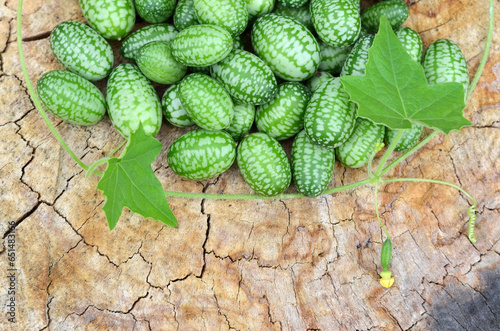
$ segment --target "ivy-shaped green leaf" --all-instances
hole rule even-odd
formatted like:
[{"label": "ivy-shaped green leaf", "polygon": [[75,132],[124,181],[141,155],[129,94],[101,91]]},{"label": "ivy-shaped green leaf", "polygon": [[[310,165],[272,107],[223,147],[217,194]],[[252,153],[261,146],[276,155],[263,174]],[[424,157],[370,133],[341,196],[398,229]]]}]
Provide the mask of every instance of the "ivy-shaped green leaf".
[{"label": "ivy-shaped green leaf", "polygon": [[145,133],[141,123],[139,127],[130,137],[125,150],[119,158],[109,159],[107,168],[97,187],[105,195],[106,199],[103,209],[110,229],[114,228],[118,222],[124,207],[128,207],[132,211],[146,217],[150,217],[173,227],[177,227],[177,221],[169,206],[162,186],[152,169],[151,164],[159,154],[162,146],[160,142]]},{"label": "ivy-shaped green leaf", "polygon": [[411,59],[397,38],[386,18],[382,17],[380,27],[373,44],[369,51],[369,58],[367,63],[365,76],[345,76],[340,78],[342,83],[354,102],[358,104],[358,116],[366,118],[394,129],[410,129],[413,121],[443,132],[447,134],[453,130],[458,130],[464,126],[472,125],[469,121],[463,117],[464,101],[464,90],[462,85],[458,83],[448,83],[429,85],[426,80],[423,68],[419,63]]}]

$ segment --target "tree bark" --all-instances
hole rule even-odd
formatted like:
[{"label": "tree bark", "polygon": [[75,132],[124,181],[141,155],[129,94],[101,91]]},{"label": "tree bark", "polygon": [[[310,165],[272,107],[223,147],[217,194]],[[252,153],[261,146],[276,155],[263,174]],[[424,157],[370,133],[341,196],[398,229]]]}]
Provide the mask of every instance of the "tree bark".
[{"label": "tree bark", "polygon": [[[125,210],[116,228],[110,232],[102,208],[104,197],[96,188],[99,177],[87,175],[59,145],[42,120],[29,95],[21,69],[16,41],[16,0],[0,1],[0,234],[3,239],[0,255],[0,298],[2,305],[2,329],[35,330],[117,329],[122,330],[220,330],[309,329],[332,330],[494,330],[500,325],[500,157],[500,27],[496,27],[491,51],[485,71],[463,114],[474,125],[446,135],[440,134],[395,169],[387,177],[417,177],[443,180],[459,184],[478,200],[476,245],[467,240],[467,209],[472,202],[451,187],[421,183],[397,183],[379,186],[379,209],[393,239],[392,270],[396,285],[386,290],[379,283],[381,243],[385,238],[376,218],[372,187],[364,187],[312,199],[270,200],[221,200],[168,198],[180,225],[175,229]],[[409,0],[410,17],[405,24],[420,33],[426,48],[434,39],[449,38],[459,44],[467,59],[471,80],[476,71],[485,45],[488,22],[488,1],[458,0]],[[50,51],[48,36],[57,23],[70,19],[84,21],[78,0],[25,0],[22,20],[23,46],[31,81],[35,83],[45,71],[61,68]],[[165,123],[157,137],[164,149],[152,166],[166,190],[215,193],[252,193],[239,174],[236,164],[218,178],[202,181],[182,180],[167,167],[166,152],[170,143],[185,131]],[[88,164],[109,154],[123,139],[106,118],[93,127],[78,127],[50,117],[58,130],[77,155]],[[346,169],[337,163],[330,187],[344,185],[364,178],[367,169]],[[11,298],[15,297],[15,324],[8,322]],[[119,41],[112,42],[118,64],[124,61],[119,53]],[[9,294],[10,277],[14,279],[15,295]],[[156,86],[161,96],[166,86]],[[286,192],[297,192],[293,186]],[[496,18],[500,9],[497,1]]]}]

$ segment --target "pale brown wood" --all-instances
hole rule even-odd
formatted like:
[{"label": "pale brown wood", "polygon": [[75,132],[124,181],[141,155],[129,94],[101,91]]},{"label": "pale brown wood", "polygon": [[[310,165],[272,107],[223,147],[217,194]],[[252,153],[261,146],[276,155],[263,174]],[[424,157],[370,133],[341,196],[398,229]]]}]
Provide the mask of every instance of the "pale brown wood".
[{"label": "pale brown wood", "polygon": [[[466,237],[468,199],[450,187],[420,183],[393,184],[380,187],[380,210],[392,236],[394,251],[391,269],[397,282],[388,290],[378,284],[380,246],[384,236],[375,216],[371,186],[313,199],[261,201],[226,201],[168,198],[180,225],[176,230],[125,211],[116,229],[109,232],[102,208],[104,197],[96,188],[98,176],[87,177],[51,135],[29,97],[19,63],[16,41],[16,0],[0,1],[0,233],[4,238],[10,222],[15,222],[17,283],[16,292],[17,313],[15,326],[6,321],[8,246],[5,237],[0,255],[1,330],[40,330],[113,329],[124,330],[223,330],[310,329],[333,330],[492,330],[500,325],[500,241],[500,128],[500,27],[496,28],[491,54],[482,78],[464,113],[475,125],[447,136],[439,135],[391,173],[390,177],[422,177],[449,181],[461,185],[478,199],[477,244],[471,244]],[[437,38],[451,38],[463,49],[473,78],[484,46],[487,28],[488,0],[422,0],[409,2],[411,15],[406,24],[420,32],[426,47]],[[56,24],[69,19],[84,20],[77,0],[25,0],[23,20],[24,49],[31,80],[35,82],[46,71],[61,68],[50,52],[48,35]],[[165,152],[169,144],[184,131],[165,124],[157,137],[163,144],[163,152],[152,166],[166,189],[196,192],[251,193],[234,165],[228,172],[212,180],[194,182],[180,179],[167,166]],[[82,128],[51,119],[77,155],[89,164],[107,154],[123,140],[106,118],[95,126]],[[345,169],[337,165],[332,187],[363,179],[366,169]],[[118,51],[119,42],[113,42],[117,62],[122,61]],[[158,86],[159,94],[166,89]]]}]

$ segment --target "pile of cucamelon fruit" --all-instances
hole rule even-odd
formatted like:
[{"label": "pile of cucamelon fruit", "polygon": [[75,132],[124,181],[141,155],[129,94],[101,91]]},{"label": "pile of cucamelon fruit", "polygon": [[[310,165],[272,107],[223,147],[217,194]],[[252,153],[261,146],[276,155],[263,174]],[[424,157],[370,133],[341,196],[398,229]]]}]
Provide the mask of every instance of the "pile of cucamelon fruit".
[{"label": "pile of cucamelon fruit", "polygon": [[[422,60],[422,43],[418,33],[407,27],[400,27],[410,13],[404,1],[392,0],[379,2],[361,12],[359,0],[117,0],[79,0],[88,25],[74,21],[66,21],[55,27],[50,36],[50,45],[55,57],[67,71],[54,70],[43,75],[37,83],[37,93],[44,107],[57,117],[74,124],[91,125],[101,120],[107,112],[115,128],[126,138],[142,124],[146,134],[157,135],[162,123],[162,113],[173,126],[197,128],[179,137],[169,148],[167,158],[170,168],[181,177],[198,180],[214,177],[228,169],[236,159],[243,178],[256,193],[264,195],[276,195],[288,188],[293,177],[297,189],[307,197],[319,196],[327,187],[333,174],[335,155],[345,167],[362,167],[367,163],[375,148],[384,140],[390,144],[396,131],[357,116],[357,105],[351,101],[337,76],[364,75],[370,47],[382,16],[387,18],[401,43],[414,60],[422,63],[429,84],[452,81],[462,83],[466,91],[468,82],[468,69],[462,53],[456,44],[448,40],[438,40],[431,45]],[[419,140],[424,126],[414,124],[411,130],[406,130],[395,151],[406,151]],[[123,40],[120,52],[130,62],[113,67],[113,51],[106,39]],[[294,137],[290,162],[279,141]],[[106,98],[91,82],[107,78]],[[161,98],[157,94],[151,82],[170,85]],[[132,33],[137,14],[150,24]],[[258,132],[250,133],[254,122]]]}]

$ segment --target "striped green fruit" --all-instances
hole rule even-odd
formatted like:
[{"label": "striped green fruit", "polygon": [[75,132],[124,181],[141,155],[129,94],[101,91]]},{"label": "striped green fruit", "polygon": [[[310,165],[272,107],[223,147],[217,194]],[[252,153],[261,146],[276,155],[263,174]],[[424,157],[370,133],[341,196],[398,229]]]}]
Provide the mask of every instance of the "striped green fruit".
[{"label": "striped green fruit", "polygon": [[270,13],[273,9],[275,5],[275,0],[246,0],[247,7],[249,15],[249,22],[252,22],[257,18],[266,14]]},{"label": "striped green fruit", "polygon": [[230,34],[224,28],[214,25],[201,24],[188,27],[178,33],[171,43],[173,57],[179,62],[187,66],[200,67],[208,66],[216,63],[222,60],[231,52],[233,45],[233,40]]},{"label": "striped green fruit", "polygon": [[58,62],[66,69],[83,77],[91,81],[95,81],[100,80],[108,76],[112,69],[114,61],[113,50],[106,40],[91,28],[83,23],[75,21],[67,21],[59,24],[54,28],[50,35],[50,46],[53,53]]},{"label": "striped green fruit", "polygon": [[91,125],[100,121],[105,114],[106,110],[105,99],[99,89],[86,79],[76,74],[67,71],[55,70],[44,73],[37,83],[36,90],[38,96],[44,108],[60,119],[73,124],[82,125]]},{"label": "striped green fruit", "polygon": [[202,128],[209,130],[221,130],[229,126],[234,115],[234,106],[230,96],[226,90],[214,79],[204,74],[195,73],[187,76],[180,82],[180,98],[183,106],[193,121]]},{"label": "striped green fruit", "polygon": [[177,5],[174,12],[173,21],[176,28],[180,31],[190,26],[199,24],[194,9],[193,0],[178,0]]},{"label": "striped green fruit", "polygon": [[368,54],[369,50],[372,45],[374,40],[374,35],[368,34],[359,38],[349,53],[345,61],[341,71],[340,76],[361,76],[365,75],[365,68],[368,61]]},{"label": "striped green fruit", "polygon": [[312,95],[305,112],[304,119],[304,126],[307,134],[313,143],[326,148],[334,148],[346,141],[351,134],[354,128],[357,108],[355,103],[349,101],[349,95],[344,89],[338,77],[322,83]]},{"label": "striped green fruit", "polygon": [[395,29],[399,27],[405,22],[409,15],[409,10],[407,6],[404,1],[398,0],[389,0],[387,1],[379,2],[363,11],[361,15],[361,20],[362,24],[366,29],[369,33],[377,33],[379,26],[380,22],[380,18],[383,16],[387,18],[393,29]]},{"label": "striped green fruit", "polygon": [[303,129],[304,114],[310,98],[310,92],[305,86],[297,82],[287,82],[278,86],[278,91],[274,99],[268,103],[261,105],[257,108],[255,120],[256,125],[259,131],[264,132],[275,139],[280,140],[291,138]]},{"label": "striped green fruit", "polygon": [[277,85],[275,77],[271,69],[265,62],[255,55],[249,52],[242,50],[234,50],[224,59],[211,67],[211,73],[212,77],[222,84],[232,97],[233,99],[242,103],[257,105],[269,102],[275,96],[277,89]]},{"label": "striped green fruit", "polygon": [[248,19],[249,17],[247,5],[245,0],[193,0],[194,8],[198,21],[203,24],[210,24],[219,26],[225,29],[233,36],[238,36],[244,31],[248,23]]},{"label": "striped green fruit", "polygon": [[291,155],[292,175],[296,188],[304,195],[310,197],[318,197],[328,186],[334,173],[335,157],[335,153],[334,149],[326,149],[315,144],[310,140],[305,131],[301,131],[295,138],[292,146]]},{"label": "striped green fruit", "polygon": [[160,41],[169,42],[176,36],[178,32],[175,27],[169,24],[156,24],[147,26],[136,31],[129,35],[123,42],[121,46],[120,51],[124,58],[130,61],[135,61],[135,58],[140,48],[148,43],[155,41]]},{"label": "striped green fruit", "polygon": [[291,8],[297,8],[305,6],[309,0],[277,0],[278,3],[283,6]]},{"label": "striped green fruit", "polygon": [[253,105],[244,104],[235,102],[234,107],[234,115],[231,123],[229,127],[224,130],[231,135],[235,141],[240,141],[250,130],[253,124],[255,116],[255,106]]},{"label": "striped green fruit", "polygon": [[304,6],[296,8],[286,7],[279,3],[277,3],[274,10],[274,13],[290,18],[294,19],[303,25],[311,31],[314,31],[314,27],[312,21],[311,15],[308,6]]},{"label": "striped green fruit", "polygon": [[400,27],[394,31],[397,37],[407,52],[414,61],[421,63],[423,51],[422,41],[419,34],[414,30],[410,28],[406,27]]},{"label": "striped green fruit", "polygon": [[172,56],[170,44],[162,41],[156,41],[147,44],[140,48],[136,58],[137,65],[143,74],[152,81],[162,84],[172,84],[182,79],[187,71],[187,67],[177,62]]},{"label": "striped green fruit", "polygon": [[169,148],[167,154],[167,161],[170,168],[177,174],[185,178],[195,180],[201,180],[210,178],[218,175],[224,172],[233,164],[236,154],[236,146],[234,141],[230,135],[223,131],[210,131],[202,129],[198,129],[185,133],[174,141]]},{"label": "striped green fruit", "polygon": [[168,88],[165,92],[162,98],[162,106],[164,115],[168,122],[175,126],[180,127],[189,127],[195,125],[194,121],[190,117],[182,105],[180,98],[179,83],[175,83]]},{"label": "striped green fruit", "polygon": [[353,44],[357,39],[360,33],[361,23],[359,10],[356,5],[352,3],[352,0],[311,0],[310,9],[313,24],[320,39],[326,43],[336,47],[344,47]]},{"label": "striped green fruit", "polygon": [[469,74],[466,60],[461,50],[457,44],[450,40],[446,39],[441,39],[432,43],[427,49],[422,63],[427,81],[431,85],[448,82],[456,82],[462,84],[464,88],[464,97],[466,101],[469,81]]},{"label": "striped green fruit", "polygon": [[[423,131],[423,125],[417,123],[413,123],[411,129],[405,130],[401,138],[397,144],[394,150],[398,152],[405,152],[415,145],[419,140]],[[384,139],[387,145],[391,144],[395,138],[399,130],[391,129],[387,127],[385,129],[385,134]]]},{"label": "striped green fruit", "polygon": [[119,40],[127,35],[132,29],[135,23],[136,14],[133,0],[80,0],[80,4],[85,18],[91,27],[104,37],[108,39]]},{"label": "striped green fruit", "polygon": [[353,168],[358,168],[367,164],[377,144],[382,142],[385,131],[385,127],[374,123],[367,119],[359,117],[356,121],[355,129],[348,139],[336,149],[336,153],[343,166],[347,166]]},{"label": "striped green fruit", "polygon": [[174,11],[176,3],[176,0],[135,0],[135,7],[138,15],[142,18],[147,22],[152,23],[160,23],[164,22],[171,17]]},{"label": "striped green fruit", "polygon": [[341,71],[346,59],[352,48],[352,46],[336,47],[330,45],[323,42],[324,41],[318,41],[319,45],[321,54],[321,62],[318,69],[321,71],[329,72],[333,74],[337,74]]},{"label": "striped green fruit", "polygon": [[294,20],[277,14],[268,14],[257,19],[252,28],[251,36],[252,44],[256,54],[268,64],[277,76],[289,81],[301,81],[310,78],[317,70],[321,59],[318,43],[312,34],[306,27]]},{"label": "striped green fruit", "polygon": [[146,78],[136,66],[132,64],[122,64],[113,69],[108,81],[106,92],[106,100],[108,107],[108,112],[111,120],[116,129],[125,137],[127,138],[138,129],[140,121],[142,123],[145,133],[153,136],[157,134],[160,129],[162,121],[162,107],[158,96],[150,81]]},{"label": "striped green fruit", "polygon": [[237,37],[233,37],[233,50],[240,49],[240,50],[244,50],[244,46],[245,47],[243,39],[242,40],[241,36],[235,36]]},{"label": "striped green fruit", "polygon": [[314,93],[320,85],[326,81],[335,78],[330,73],[326,72],[318,71],[314,76],[309,79],[306,83],[311,93]]},{"label": "striped green fruit", "polygon": [[289,187],[291,180],[291,172],[289,160],[283,148],[277,140],[262,132],[257,132],[246,136],[240,143],[237,149],[237,163],[240,171],[245,181],[253,190],[259,194],[269,196],[280,194]]}]

